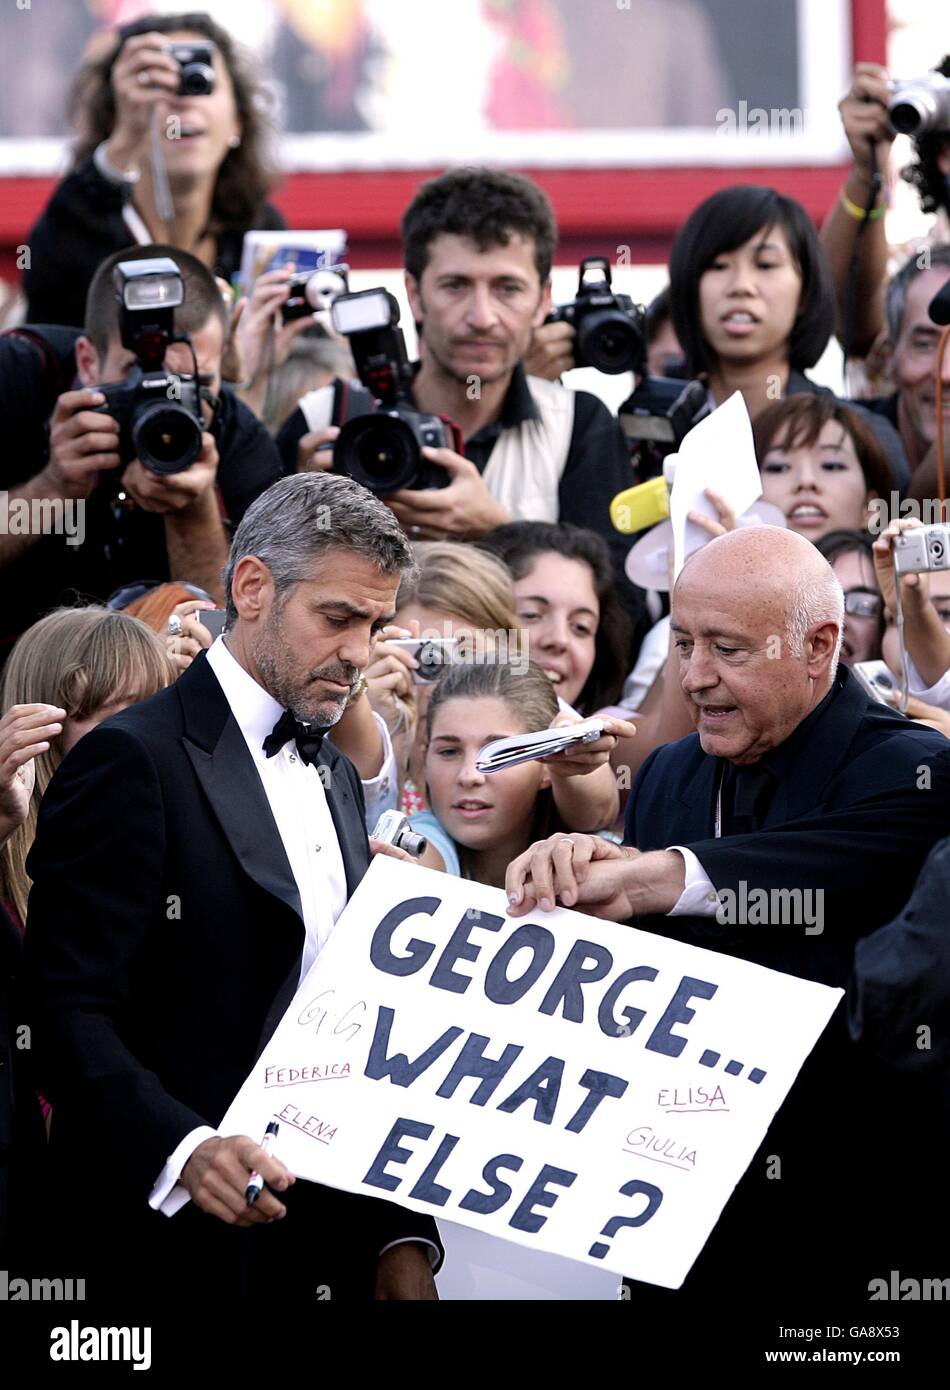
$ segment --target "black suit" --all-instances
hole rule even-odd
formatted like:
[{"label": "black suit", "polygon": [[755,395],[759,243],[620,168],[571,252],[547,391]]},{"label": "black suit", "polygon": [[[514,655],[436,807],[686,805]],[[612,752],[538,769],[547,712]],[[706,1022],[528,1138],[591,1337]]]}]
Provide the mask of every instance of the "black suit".
[{"label": "black suit", "polygon": [[899,1068],[942,1075],[950,1101],[950,923],[950,839],[944,839],[930,852],[909,902],[894,920],[857,943],[855,965],[848,992],[849,1027],[853,1038],[860,1039],[886,1060]]},{"label": "black suit", "polygon": [[[270,1296],[331,1285],[333,1298],[371,1295],[376,1256],[384,1245],[403,1236],[438,1240],[433,1221],[392,1205],[299,1182],[287,1196],[288,1218],[267,1227],[236,1231],[190,1206],[172,1219],[150,1210],[146,1200],[170,1153],[195,1126],[217,1125],[297,988],[304,936],[298,889],[259,776],[218,681],[202,655],[170,689],[122,713],[88,734],[64,760],[45,795],[28,868],[33,879],[26,952],[35,995],[42,1087],[52,1103],[51,1158],[56,1176],[66,1263],[77,1276],[86,1272],[91,1248],[101,1255],[96,1276],[106,1288],[116,1274],[182,1279],[222,1296],[252,1292],[262,1279]],[[327,793],[351,894],[370,863],[360,783],[350,763],[327,742],[318,760],[331,771]],[[95,1203],[108,1199],[109,1215],[103,1218]]]},{"label": "black suit", "polygon": [[[703,753],[696,733],[658,750],[646,761],[636,782],[627,815],[626,840],[643,851],[682,845],[694,851],[716,890],[741,891],[740,886],[824,891],[823,932],[809,935],[803,925],[721,925],[715,917],[648,917],[637,923],[651,931],[747,959],[780,971],[843,988],[848,983],[856,942],[899,912],[932,845],[950,826],[950,743],[867,698],[849,672],[840,669],[830,698],[764,759],[775,775],[773,792],[762,813],[761,830],[714,839],[715,804],[722,761]],[[919,1279],[936,1260],[946,1262],[947,1198],[933,1159],[950,1136],[939,1089],[926,1077],[896,1073],[848,1038],[844,1010],[839,1007],[797,1080],[678,1297],[706,1307],[738,1297],[771,1303],[812,1298],[815,1310],[832,1311],[833,1299],[866,1299],[868,1281],[894,1268]],[[769,1177],[769,1155],[781,1159],[781,1178]],[[641,1300],[657,1299],[636,1287]]]},{"label": "black suit", "polygon": [[29,1037],[21,1031],[27,1021],[27,1010],[20,996],[21,933],[0,902],[0,1266],[21,1277],[36,1267],[35,1236],[39,1226],[36,1217],[44,1199],[43,1182],[46,1140],[40,1104],[32,1085],[31,1049],[23,1045]]}]

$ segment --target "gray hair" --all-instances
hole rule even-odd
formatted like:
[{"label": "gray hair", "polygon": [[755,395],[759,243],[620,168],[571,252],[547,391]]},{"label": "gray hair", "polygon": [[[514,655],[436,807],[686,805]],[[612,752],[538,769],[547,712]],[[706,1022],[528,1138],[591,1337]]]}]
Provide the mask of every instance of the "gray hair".
[{"label": "gray hair", "polygon": [[910,285],[917,276],[931,269],[943,266],[950,268],[950,245],[942,243],[922,248],[912,254],[894,274],[887,284],[885,299],[885,312],[888,336],[892,345],[896,344],[901,332]]},{"label": "gray hair", "polygon": [[332,548],[342,548],[372,561],[383,575],[405,575],[415,567],[411,546],[394,515],[376,496],[347,477],[324,472],[295,474],[277,481],[252,503],[242,520],[233,539],[224,577],[227,606],[226,628],[231,628],[238,617],[232,598],[232,581],[238,562],[251,554],[266,564],[273,577],[278,598],[311,574],[313,563]]},{"label": "gray hair", "polygon": [[810,629],[826,622],[833,622],[837,625],[838,633],[829,673],[833,679],[837,669],[843,635],[844,613],[844,594],[841,584],[829,566],[827,575],[801,577],[791,598],[786,633],[788,644],[793,655],[802,656]]}]

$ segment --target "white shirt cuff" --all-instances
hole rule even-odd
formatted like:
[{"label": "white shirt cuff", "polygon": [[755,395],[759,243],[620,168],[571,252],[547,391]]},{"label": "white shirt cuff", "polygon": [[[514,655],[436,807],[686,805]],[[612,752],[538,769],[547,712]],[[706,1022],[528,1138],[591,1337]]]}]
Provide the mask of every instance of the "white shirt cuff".
[{"label": "white shirt cuff", "polygon": [[130,185],[138,181],[141,173],[135,168],[124,172],[117,169],[112,164],[106,152],[107,141],[102,141],[93,152],[93,162],[100,175],[109,182],[121,186]]},{"label": "white shirt cuff", "polygon": [[681,854],[685,865],[685,887],[677,902],[667,915],[672,916],[686,915],[710,917],[715,916],[720,906],[720,899],[711,881],[694,853],[687,848],[678,845],[667,848]]},{"label": "white shirt cuff", "polygon": [[944,673],[935,685],[928,687],[924,686],[922,678],[909,654],[907,658],[908,670],[908,690],[910,694],[926,703],[943,709],[950,710],[950,670]]},{"label": "white shirt cuff", "polygon": [[383,744],[383,761],[379,772],[375,777],[362,782],[366,807],[367,828],[371,831],[384,811],[396,808],[398,796],[398,772],[391,737],[385,721],[374,710],[373,717],[381,736]]},{"label": "white shirt cuff", "polygon": [[172,1216],[191,1199],[185,1187],[178,1186],[178,1181],[184,1167],[197,1147],[208,1139],[218,1137],[217,1131],[207,1126],[199,1126],[189,1133],[179,1144],[168,1159],[149,1196],[149,1206],[154,1210],[158,1210],[167,1216]]},{"label": "white shirt cuff", "polygon": [[416,1237],[404,1237],[390,1242],[381,1249],[379,1253],[380,1258],[390,1249],[400,1244],[407,1243],[415,1243],[424,1247],[428,1255],[433,1269],[435,1269],[440,1259],[440,1253],[437,1246],[432,1242],[424,1238]]}]

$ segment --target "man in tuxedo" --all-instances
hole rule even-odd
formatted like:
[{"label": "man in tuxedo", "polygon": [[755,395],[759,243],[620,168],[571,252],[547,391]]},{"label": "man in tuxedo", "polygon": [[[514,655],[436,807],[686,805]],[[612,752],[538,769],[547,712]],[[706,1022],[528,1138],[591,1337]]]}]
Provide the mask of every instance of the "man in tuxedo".
[{"label": "man in tuxedo", "polygon": [[[532,847],[509,867],[507,888],[515,915],[556,902],[837,987],[848,984],[856,941],[899,912],[929,851],[950,824],[950,744],[941,736],[868,699],[848,670],[837,665],[844,609],[842,591],[825,559],[804,538],[783,529],[764,527],[730,532],[693,554],[675,586],[671,609],[672,636],[695,733],[655,751],[645,763],[630,796],[624,848],[590,836],[555,836]],[[838,1010],[812,1053],[681,1291],[635,1289],[637,1302],[722,1309],[723,1300],[828,1313],[867,1296],[867,1283],[883,1269],[913,1270],[941,1248],[938,1232],[948,1229],[941,1182],[930,1181],[926,1151],[946,1141],[946,1114],[928,1077],[897,1074],[848,1038],[843,1008]],[[795,923],[780,892],[797,889],[821,910]],[[755,888],[767,890],[768,919],[736,913]]]},{"label": "man in tuxedo", "polygon": [[[340,718],[380,629],[392,619],[399,578],[412,566],[411,552],[393,513],[350,479],[314,473],[283,479],[251,505],[235,536],[226,572],[226,633],[168,689],[97,727],[68,754],[46,792],[28,870],[32,878],[25,957],[34,994],[39,1083],[53,1106],[50,1148],[55,1203],[51,1230],[64,1275],[87,1278],[87,1298],[172,1299],[176,1302],[311,1299],[434,1299],[433,1267],[442,1254],[434,1222],[393,1205],[295,1180],[276,1156],[260,1149],[262,1134],[222,1137],[215,1129],[369,864],[361,785],[352,766],[321,734]],[[247,1205],[244,1191],[255,1169],[268,1183],[256,1205]]]}]

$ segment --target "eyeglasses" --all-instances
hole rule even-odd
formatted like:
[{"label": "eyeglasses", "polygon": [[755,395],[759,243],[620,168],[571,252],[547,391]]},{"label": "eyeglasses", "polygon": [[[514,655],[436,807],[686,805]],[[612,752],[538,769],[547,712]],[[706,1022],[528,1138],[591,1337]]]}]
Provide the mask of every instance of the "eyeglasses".
[{"label": "eyeglasses", "polygon": [[106,607],[111,610],[123,610],[154,588],[166,583],[173,583],[187,591],[194,598],[214,602],[211,595],[199,587],[176,580],[144,580],[130,582],[113,592],[106,601]]},{"label": "eyeglasses", "polygon": [[845,592],[845,612],[850,615],[870,619],[879,619],[883,610],[883,599],[881,595],[858,590]]}]

